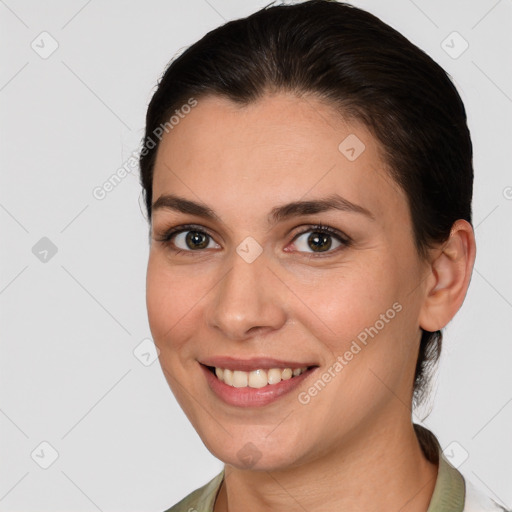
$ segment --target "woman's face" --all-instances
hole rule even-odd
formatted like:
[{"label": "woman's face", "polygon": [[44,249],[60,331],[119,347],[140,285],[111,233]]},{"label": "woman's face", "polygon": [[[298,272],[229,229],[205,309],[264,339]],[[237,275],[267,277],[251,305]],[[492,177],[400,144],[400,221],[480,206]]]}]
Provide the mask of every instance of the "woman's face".
[{"label": "woman's face", "polygon": [[[387,174],[376,140],[361,124],[344,122],[334,109],[311,96],[303,99],[281,92],[244,107],[218,97],[203,97],[161,140],[154,169],[151,249],[147,272],[147,305],[152,336],[160,351],[160,363],[173,393],[209,450],[224,462],[242,468],[275,470],[303,464],[362,442],[377,425],[391,429],[410,415],[409,405],[420,333],[418,320],[425,295],[424,267],[415,250],[407,198]],[[288,369],[309,368],[293,378]],[[223,368],[221,381],[209,367]],[[181,230],[163,241],[171,228]],[[319,223],[332,231],[318,229]]]}]

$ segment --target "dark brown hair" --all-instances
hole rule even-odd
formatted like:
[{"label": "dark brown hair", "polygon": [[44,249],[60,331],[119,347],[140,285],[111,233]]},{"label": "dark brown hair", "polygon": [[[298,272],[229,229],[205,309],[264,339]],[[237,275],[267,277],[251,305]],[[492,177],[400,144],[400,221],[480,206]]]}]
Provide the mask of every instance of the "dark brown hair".
[{"label": "dark brown hair", "polygon": [[[398,32],[373,15],[348,4],[329,0],[311,0],[291,5],[271,5],[245,18],[231,21],[208,33],[171,62],[160,80],[147,110],[145,138],[140,156],[141,182],[149,221],[151,216],[153,168],[158,147],[153,137],[173,113],[192,98],[198,99],[207,95],[219,95],[241,105],[254,102],[269,92],[288,91],[299,95],[312,93],[337,109],[344,118],[362,121],[380,143],[391,176],[406,194],[411,212],[415,244],[421,258],[427,258],[429,247],[447,240],[454,222],[461,218],[471,223],[471,206],[473,182],[472,145],[463,103],[448,74],[425,53]],[[425,393],[429,374],[441,354],[442,331],[428,332],[423,330],[414,379],[414,403],[420,403]]]}]

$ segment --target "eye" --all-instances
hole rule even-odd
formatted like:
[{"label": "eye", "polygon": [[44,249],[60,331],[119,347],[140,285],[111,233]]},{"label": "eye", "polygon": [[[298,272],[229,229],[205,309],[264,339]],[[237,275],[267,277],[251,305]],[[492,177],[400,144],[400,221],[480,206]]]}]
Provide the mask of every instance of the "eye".
[{"label": "eye", "polygon": [[197,231],[187,230],[176,234],[174,239],[174,243],[179,249],[186,250],[194,250],[211,248],[209,243],[214,241],[211,238],[208,234],[201,231]]},{"label": "eye", "polygon": [[220,246],[214,242],[213,238],[205,231],[197,226],[191,225],[183,225],[169,230],[160,237],[154,239],[163,243],[176,253],[187,252],[192,252],[205,249],[220,248]]},{"label": "eye", "polygon": [[[298,252],[304,252],[321,256],[325,253],[328,255],[351,245],[351,240],[348,236],[329,226],[321,225],[308,226],[308,229],[301,232],[293,238],[293,244]],[[161,236],[156,236],[155,240],[162,243],[176,254],[184,253],[192,256],[194,252],[200,252],[205,249],[218,249],[222,247],[214,241],[212,236],[201,227],[194,225],[183,225],[166,230]]]},{"label": "eye", "polygon": [[350,239],[330,226],[317,225],[299,234],[294,240],[294,245],[298,251],[302,252],[319,253],[317,254],[334,252],[341,247],[348,247],[350,244]]}]

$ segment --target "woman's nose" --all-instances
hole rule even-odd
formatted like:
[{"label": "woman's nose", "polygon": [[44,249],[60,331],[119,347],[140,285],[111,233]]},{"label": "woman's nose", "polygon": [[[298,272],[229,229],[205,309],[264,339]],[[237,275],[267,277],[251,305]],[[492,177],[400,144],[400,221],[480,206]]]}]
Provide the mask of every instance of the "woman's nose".
[{"label": "woman's nose", "polygon": [[268,265],[268,261],[263,252],[255,260],[245,259],[235,251],[227,264],[228,269],[224,271],[224,275],[211,292],[207,321],[210,326],[218,330],[229,339],[242,341],[256,334],[260,334],[278,329],[285,324],[287,317],[283,295],[286,291],[285,287]]}]

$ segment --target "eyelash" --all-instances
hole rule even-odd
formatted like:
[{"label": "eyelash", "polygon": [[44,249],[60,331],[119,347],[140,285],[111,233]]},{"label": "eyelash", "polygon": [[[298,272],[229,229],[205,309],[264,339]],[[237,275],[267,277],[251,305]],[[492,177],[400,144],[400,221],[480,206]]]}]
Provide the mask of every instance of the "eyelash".
[{"label": "eyelash", "polygon": [[[311,257],[324,257],[329,256],[351,246],[352,240],[345,234],[329,226],[321,224],[309,225],[306,230],[303,230],[295,235],[292,242],[302,235],[309,232],[320,233],[331,235],[339,241],[341,245],[333,250],[317,253],[313,252],[304,253]],[[192,224],[185,224],[170,229],[163,233],[160,237],[156,237],[155,240],[162,243],[167,247],[175,254],[185,254],[190,257],[196,253],[205,251],[200,249],[196,250],[184,250],[173,247],[172,239],[174,236],[184,232],[191,231],[203,234],[213,239],[213,236],[200,226]],[[303,251],[298,252],[303,253]]]}]

